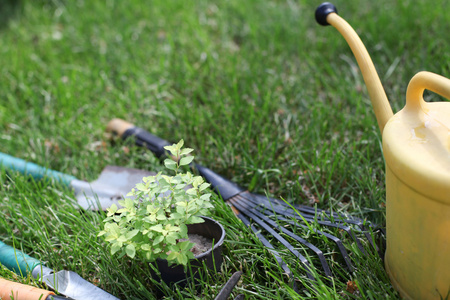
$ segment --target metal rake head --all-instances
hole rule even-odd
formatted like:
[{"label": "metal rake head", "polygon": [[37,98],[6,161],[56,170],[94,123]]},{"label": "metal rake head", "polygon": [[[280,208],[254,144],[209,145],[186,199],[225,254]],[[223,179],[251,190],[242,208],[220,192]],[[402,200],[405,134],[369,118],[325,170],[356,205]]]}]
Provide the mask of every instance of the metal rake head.
[{"label": "metal rake head", "polygon": [[[284,270],[289,274],[291,273],[289,269],[281,258],[280,253],[276,250],[262,233],[263,229],[296,256],[305,267],[308,278],[314,280],[314,276],[309,271],[311,267],[309,260],[303,255],[288,241],[283,236],[287,236],[308,248],[318,258],[325,276],[329,277],[333,276],[323,251],[304,238],[296,234],[291,230],[287,228],[293,226],[307,230],[311,230],[316,234],[322,236],[336,244],[337,248],[341,255],[349,272],[353,272],[354,268],[351,262],[347,251],[341,239],[331,234],[315,228],[310,223],[316,223],[321,226],[326,227],[336,228],[348,234],[362,252],[365,253],[360,237],[364,237],[375,250],[382,256],[381,250],[374,242],[369,229],[373,231],[378,230],[376,226],[357,218],[350,218],[342,214],[299,205],[293,206],[276,199],[269,198],[265,196],[252,194],[248,192],[244,192],[228,200],[229,203],[239,211],[238,217],[248,226],[250,227],[265,246],[273,253]],[[254,220],[251,223],[249,219]]]}]

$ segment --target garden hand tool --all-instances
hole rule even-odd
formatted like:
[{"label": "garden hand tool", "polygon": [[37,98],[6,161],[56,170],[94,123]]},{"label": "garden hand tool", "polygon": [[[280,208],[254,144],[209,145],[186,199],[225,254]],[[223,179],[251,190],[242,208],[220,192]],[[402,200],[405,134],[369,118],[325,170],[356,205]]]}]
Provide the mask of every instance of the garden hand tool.
[{"label": "garden hand tool", "polygon": [[55,272],[51,269],[43,265],[43,263],[12,247],[0,242],[0,263],[9,269],[20,275],[31,273],[32,277],[40,280],[48,286],[59,293],[77,300],[94,300],[98,299],[111,300],[118,300],[118,299],[82,278],[77,273],[70,271],[64,271]]},{"label": "garden hand tool", "polygon": [[[363,247],[356,235],[354,229],[351,225],[358,225],[372,244],[372,239],[366,229],[364,222],[358,219],[347,219],[342,215],[304,206],[296,206],[292,207],[282,201],[251,193],[243,188],[205,167],[196,164],[192,164],[218,194],[231,206],[237,217],[241,219],[243,223],[251,228],[263,245],[271,251],[280,265],[286,273],[290,275],[290,271],[278,252],[262,233],[261,228],[266,231],[282,244],[303,263],[307,275],[310,279],[314,278],[310,272],[310,265],[308,260],[301,254],[284,238],[280,235],[280,231],[294,240],[304,245],[317,255],[323,270],[326,276],[333,276],[322,251],[311,243],[282,226],[274,218],[280,221],[284,221],[292,225],[308,229],[307,225],[300,224],[299,222],[308,221],[313,221],[325,226],[336,227],[350,234],[362,251]],[[145,131],[145,130],[120,119],[113,119],[107,126],[107,130],[116,133],[124,139],[134,137],[137,145],[145,146],[158,156],[162,156],[165,152],[164,147],[171,144],[170,143]],[[349,270],[353,270],[348,254],[340,239],[332,235],[319,230],[314,230],[318,235],[322,235],[336,243]],[[248,218],[252,219],[257,226],[253,225]]]},{"label": "garden hand tool", "polygon": [[5,300],[70,300],[73,298],[69,298],[57,295],[56,296],[54,292],[15,282],[0,278],[0,299]]},{"label": "garden hand tool", "polygon": [[238,271],[240,272],[235,272],[226,283],[214,300],[227,300],[235,286],[238,282],[242,274],[242,272]]},{"label": "garden hand tool", "polygon": [[119,207],[118,201],[123,199],[124,197],[136,184],[141,182],[143,177],[154,175],[154,173],[135,169],[112,166],[108,166],[104,168],[98,179],[90,183],[85,181],[78,180],[73,176],[45,168],[40,166],[0,152],[0,166],[7,170],[19,172],[26,175],[30,175],[35,179],[41,179],[45,177],[55,180],[73,189],[78,205],[82,208],[88,210],[98,210],[97,199],[102,210],[105,210],[115,203]]},{"label": "garden hand tool", "polygon": [[444,299],[450,295],[450,196],[450,102],[438,102],[428,103],[424,101],[423,96],[425,88],[450,100],[450,79],[428,72],[420,72],[411,79],[406,92],[406,106],[394,115],[391,108],[375,68],[364,45],[352,27],[338,15],[335,7],[329,3],[323,3],[316,11],[316,20],[323,25],[332,25],[343,35],[355,56],[368,89],[379,127],[382,134],[383,149],[386,165],[386,219],[387,245],[385,259],[385,266],[392,283],[405,299]]}]

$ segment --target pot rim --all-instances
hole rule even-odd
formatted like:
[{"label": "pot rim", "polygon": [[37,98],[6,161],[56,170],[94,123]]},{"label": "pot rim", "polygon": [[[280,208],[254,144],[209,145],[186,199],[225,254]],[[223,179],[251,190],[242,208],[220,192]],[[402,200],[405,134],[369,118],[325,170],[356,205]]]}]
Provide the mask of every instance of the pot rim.
[{"label": "pot rim", "polygon": [[[200,259],[208,255],[213,251],[222,245],[224,241],[226,233],[224,228],[219,222],[212,218],[204,216],[199,216],[202,218],[206,220],[210,220],[211,221],[216,225],[220,227],[222,233],[220,238],[218,242],[214,243],[214,246],[205,252],[202,253],[196,256],[195,255],[195,259]],[[201,224],[203,223],[198,223]]]}]

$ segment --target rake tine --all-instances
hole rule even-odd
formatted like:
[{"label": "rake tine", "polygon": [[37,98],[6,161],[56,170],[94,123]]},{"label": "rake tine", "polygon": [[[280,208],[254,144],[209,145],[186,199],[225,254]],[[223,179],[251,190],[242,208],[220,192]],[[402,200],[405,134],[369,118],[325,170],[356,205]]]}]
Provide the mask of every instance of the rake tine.
[{"label": "rake tine", "polygon": [[[315,229],[312,230],[319,235],[322,235],[331,240],[335,243],[340,251],[349,271],[353,273],[354,269],[353,266],[349,258],[348,253],[341,240],[337,237],[328,233]],[[276,219],[284,221],[294,226],[299,226],[307,230],[311,229],[307,226],[287,219],[281,215],[277,214]],[[268,217],[274,216],[274,214],[267,214],[266,212],[272,210],[266,209],[261,209],[261,207],[256,207],[258,211],[264,213]],[[256,198],[262,198],[261,200],[266,204],[271,202],[265,202],[268,198],[260,195],[250,194]],[[294,218],[297,220],[303,221],[303,219],[299,218],[298,215],[294,215]],[[306,216],[309,221],[313,221],[312,216]],[[261,203],[261,201],[255,200],[259,203]],[[252,203],[256,203],[253,200]],[[356,240],[356,241],[358,245],[358,240]],[[350,234],[350,236],[355,237]],[[362,244],[361,246],[360,250],[362,248]],[[303,213],[302,216],[305,216]],[[277,200],[274,202],[278,202]],[[286,205],[283,206],[286,207]]]},{"label": "rake tine", "polygon": [[[248,227],[253,231],[256,236],[261,242],[272,254],[276,260],[279,265],[288,276],[289,278],[293,278],[293,275],[291,271],[287,265],[283,260],[280,255],[278,251],[276,251],[272,244],[262,235],[260,230],[259,230],[253,225],[251,223],[246,217],[239,212],[235,212],[236,216]],[[294,290],[298,293],[297,288],[295,280],[293,280]],[[235,209],[232,210],[235,211]]]},{"label": "rake tine", "polygon": [[[383,234],[384,229],[380,227],[369,222],[369,223],[359,218],[354,217],[348,218],[346,215],[334,212],[330,212],[325,210],[317,209],[310,207],[297,205],[293,205],[294,208],[299,211],[308,213],[314,216],[316,211],[326,218],[331,222],[339,222],[345,224],[351,224],[356,226],[360,228],[362,233],[366,236],[367,239],[374,249],[378,252],[379,256],[383,259],[384,255],[377,245],[373,241],[371,236],[366,227],[367,226],[375,231],[381,231]],[[280,203],[280,201],[274,198],[278,204],[282,205],[285,203]]]},{"label": "rake tine", "polygon": [[[353,265],[352,265],[348,255],[348,253],[343,244],[341,240],[333,235],[321,231],[313,228],[312,230],[317,234],[322,235],[331,240],[336,244],[338,248],[341,253],[349,271],[352,272],[354,271]],[[305,225],[287,219],[281,216],[277,216],[278,219],[286,222],[294,226],[299,226],[309,231],[309,227]]]},{"label": "rake tine", "polygon": [[[351,224],[359,227],[361,231],[365,236],[374,249],[376,250],[381,257],[383,257],[383,253],[381,253],[379,248],[373,241],[371,236],[366,226],[374,230],[378,227],[370,223],[365,222],[359,218],[349,218],[344,215],[338,213],[325,211],[326,210],[317,210],[317,212],[320,212],[322,216],[329,220],[330,223],[339,222],[343,224]],[[293,207],[298,210],[304,212],[310,213],[314,215],[314,208],[306,207],[297,205]]]},{"label": "rake tine", "polygon": [[[348,233],[357,244],[358,247],[364,254],[365,252],[364,248],[359,240],[356,236],[354,231],[352,227],[344,224],[350,223],[348,224],[353,224],[344,220],[341,223],[326,221],[317,220],[316,217],[311,216],[307,215],[302,215],[306,221],[312,222],[317,221],[318,224],[326,226],[340,229]],[[354,224],[360,228],[359,232],[361,232],[376,251],[379,252],[378,247],[374,244],[371,236],[369,232],[365,228],[362,224]],[[284,214],[292,217],[298,220],[304,220],[293,212],[284,211]]]},{"label": "rake tine", "polygon": [[[378,227],[370,223],[365,223],[362,219],[354,217],[348,218],[345,214],[334,212],[329,211],[317,208],[294,204],[292,206],[295,210],[311,215],[313,218],[316,214],[320,214],[331,222],[337,222],[351,224],[355,225],[359,227],[363,230],[365,230],[365,226],[367,225],[372,228],[376,228]],[[293,209],[285,203],[279,200],[280,199],[269,198],[270,204],[275,203],[281,207],[285,207],[289,209]],[[269,197],[258,195],[253,195],[258,197],[260,202],[262,197],[264,202],[267,203],[267,198]]]},{"label": "rake tine", "polygon": [[282,244],[304,264],[306,268],[305,269],[308,279],[315,280],[314,276],[310,272],[310,265],[308,260],[301,254],[296,250],[294,248],[290,243],[281,236],[261,219],[252,212],[244,207],[237,200],[236,202],[234,198],[229,200],[231,204],[235,207],[242,213],[243,213],[254,221],[269,233]]},{"label": "rake tine", "polygon": [[296,219],[303,222],[303,218],[307,221],[312,222],[317,221],[318,224],[331,227],[337,228],[342,230],[348,233],[356,243],[359,249],[364,253],[365,253],[364,249],[361,243],[354,233],[352,228],[350,226],[324,221],[317,220],[315,216],[304,214],[303,213],[301,218],[296,211],[286,205],[276,204],[272,203],[270,197],[268,201],[266,197],[260,195],[258,200],[254,199],[256,195],[247,193],[249,194],[246,196],[254,196],[252,197],[244,197],[248,200],[255,204],[255,209],[257,209],[261,212],[270,211],[274,213],[272,216],[279,215],[284,216],[288,216]]},{"label": "rake tine", "polygon": [[[252,213],[262,220],[267,223],[271,226],[280,230],[285,234],[289,236],[312,250],[319,258],[321,264],[326,276],[328,277],[332,277],[332,274],[327,262],[322,251],[318,248],[306,240],[288,230],[269,218],[258,211],[253,210]],[[240,204],[238,205],[246,209],[245,214],[249,210],[248,203],[245,199],[233,199],[233,203],[235,201]]]},{"label": "rake tine", "polygon": [[[318,255],[327,276],[331,276],[331,271],[327,273],[326,269],[329,269],[328,265],[325,260],[326,267],[324,267],[323,261],[319,254],[306,244],[297,239],[305,240],[297,236],[295,237],[291,236],[292,232],[280,226],[271,220],[266,217],[274,216],[272,215],[262,214],[261,211],[262,211],[261,207],[255,206],[257,211],[253,210],[253,213],[258,217],[269,223],[268,220],[274,223],[270,223],[277,227],[286,234],[290,236],[311,249]],[[342,255],[347,267],[350,272],[353,272],[354,270],[353,266],[349,258],[348,253],[340,239],[330,234],[321,231],[316,229],[313,229],[314,232],[318,234],[323,235],[334,242],[337,246]],[[310,229],[306,226],[298,223],[287,219],[280,215],[276,215],[277,219],[284,221],[290,224],[295,226],[299,226],[305,229]],[[243,198],[244,200],[238,204],[246,203],[248,208],[248,198]],[[244,209],[245,207],[241,207],[244,214],[248,214]],[[310,244],[319,251],[322,252],[321,250],[311,244]],[[314,221],[309,217],[308,217],[309,221]],[[295,219],[303,221],[301,220],[303,219],[297,218]],[[253,205],[257,202],[252,201]],[[355,239],[350,233],[348,234]],[[253,197],[257,195],[252,194]],[[268,210],[266,208],[263,212]],[[356,239],[358,245],[359,241]],[[293,218],[298,217],[297,215]]]}]

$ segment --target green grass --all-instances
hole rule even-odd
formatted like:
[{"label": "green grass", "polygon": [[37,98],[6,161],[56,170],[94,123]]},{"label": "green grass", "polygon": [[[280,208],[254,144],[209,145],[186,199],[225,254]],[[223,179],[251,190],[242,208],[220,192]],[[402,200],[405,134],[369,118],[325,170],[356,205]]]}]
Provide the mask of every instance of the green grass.
[{"label": "green grass", "polygon": [[[237,1],[159,1],[57,1],[4,0],[0,2],[0,151],[91,181],[109,164],[151,170],[161,170],[160,164],[149,152],[118,140],[112,143],[104,133],[107,122],[114,117],[123,118],[163,138],[174,142],[183,138],[188,146],[194,148],[198,161],[254,192],[285,199],[291,203],[310,205],[307,195],[312,194],[319,208],[346,212],[381,224],[385,222],[384,193],[384,163],[381,147],[381,138],[361,75],[346,43],[335,29],[316,25],[313,15],[320,1]],[[24,176],[2,172],[0,195],[0,239],[44,261],[50,268],[72,270],[121,299],[152,299],[155,285],[146,266],[139,262],[111,257],[104,241],[97,237],[103,214],[75,210],[71,205],[72,192],[50,182],[33,182]],[[271,255],[220,199],[215,199],[215,217],[227,230],[223,268],[216,274],[208,273],[199,287],[165,292],[169,298],[213,298],[234,271],[241,270],[245,273],[233,294],[243,293],[247,299],[334,298],[394,299],[398,297],[390,283],[381,261],[368,246],[366,254],[361,253],[350,239],[343,238],[357,270],[351,275],[342,270],[333,245],[307,231],[297,230],[323,249],[337,277],[330,282],[317,270],[318,282],[308,282],[301,266],[286,249],[280,248],[294,273],[301,294],[294,294],[291,280],[284,275]],[[364,0],[353,6],[347,1],[336,1],[339,12],[359,33],[374,61],[394,110],[398,111],[404,105],[407,82],[417,71],[426,70],[450,77],[450,45],[447,40],[450,24],[449,1],[373,1]],[[35,285],[36,281],[18,278],[6,269],[0,269],[0,276]],[[346,291],[348,281],[354,281],[360,289],[352,295]],[[425,98],[431,101],[441,99],[430,93]]]}]

